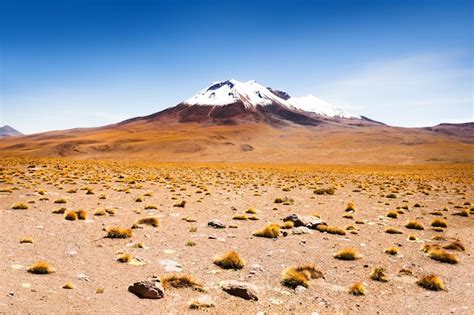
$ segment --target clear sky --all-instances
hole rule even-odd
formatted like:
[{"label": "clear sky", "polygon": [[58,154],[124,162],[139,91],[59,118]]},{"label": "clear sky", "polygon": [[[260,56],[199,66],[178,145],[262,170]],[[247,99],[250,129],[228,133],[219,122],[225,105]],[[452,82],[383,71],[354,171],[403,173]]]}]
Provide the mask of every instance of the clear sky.
[{"label": "clear sky", "polygon": [[425,126],[445,122],[460,122],[473,121],[473,2],[457,0],[431,1],[409,0],[354,0],[312,1],[294,0],[254,1],[114,0],[0,0],[0,125],[7,124],[25,133],[77,127],[99,126],[142,115],[150,114],[175,105],[213,82],[232,78],[243,81],[254,80],[297,96],[312,94],[354,113],[397,126]]}]

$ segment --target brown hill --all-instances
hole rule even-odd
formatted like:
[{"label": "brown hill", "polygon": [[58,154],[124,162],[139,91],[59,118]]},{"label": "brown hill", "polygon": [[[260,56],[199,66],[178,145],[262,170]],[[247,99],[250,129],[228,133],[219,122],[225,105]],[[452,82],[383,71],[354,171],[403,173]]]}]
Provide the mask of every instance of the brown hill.
[{"label": "brown hill", "polygon": [[136,159],[160,161],[213,162],[298,163],[321,164],[413,164],[431,162],[451,163],[456,162],[474,162],[474,144],[470,141],[473,137],[472,132],[463,131],[462,135],[451,134],[425,129],[392,127],[356,119],[328,119],[320,118],[321,122],[316,126],[304,126],[289,122],[283,127],[277,127],[261,122],[253,122],[228,125],[205,124],[194,122],[177,122],[168,115],[157,114],[145,117],[133,119],[114,125],[97,128],[56,131],[26,136],[4,139],[0,140],[0,155],[13,155],[113,159]]}]

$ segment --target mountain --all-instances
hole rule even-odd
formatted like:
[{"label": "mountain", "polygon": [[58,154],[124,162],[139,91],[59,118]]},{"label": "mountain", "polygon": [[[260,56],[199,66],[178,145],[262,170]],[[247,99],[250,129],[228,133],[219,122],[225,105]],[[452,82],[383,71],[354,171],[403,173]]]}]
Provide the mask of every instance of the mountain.
[{"label": "mountain", "polygon": [[[376,123],[362,117],[350,114],[341,109],[311,95],[299,98],[291,97],[288,93],[263,86],[255,81],[241,82],[233,79],[219,82],[215,82],[192,97],[183,101],[176,106],[152,115],[137,118],[158,121],[165,123],[175,123],[194,122],[203,124],[232,125],[244,123],[265,123],[275,127],[287,126],[293,124],[311,126],[316,126],[328,120],[355,120]],[[122,123],[130,123],[130,119]]]},{"label": "mountain", "polygon": [[0,138],[5,137],[10,137],[19,136],[23,135],[23,134],[11,127],[7,125],[0,127]]},{"label": "mountain", "polygon": [[254,81],[240,82],[233,79],[214,83],[177,105],[147,116],[133,118],[111,125],[95,128],[62,130],[18,137],[0,139],[0,156],[38,156],[82,158],[86,159],[145,160],[168,162],[220,162],[304,164],[408,164],[431,163],[474,163],[474,130],[472,124],[455,125],[444,124],[428,128],[404,128],[388,126],[363,116],[352,115],[341,109],[313,96],[293,97],[283,91],[265,87]]}]

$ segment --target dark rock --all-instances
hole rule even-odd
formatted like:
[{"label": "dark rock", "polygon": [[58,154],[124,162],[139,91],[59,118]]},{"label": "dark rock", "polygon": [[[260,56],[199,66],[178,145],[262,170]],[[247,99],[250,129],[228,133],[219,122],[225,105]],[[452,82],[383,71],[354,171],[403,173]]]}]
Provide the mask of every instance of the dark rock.
[{"label": "dark rock", "polygon": [[136,295],[141,298],[154,299],[159,299],[164,297],[164,290],[161,284],[159,278],[154,277],[149,280],[136,282],[132,285],[128,287],[128,291]]},{"label": "dark rock", "polygon": [[322,220],[321,219],[314,216],[303,216],[295,214],[291,214],[283,219],[283,221],[291,221],[294,223],[294,227],[298,227],[302,226],[306,227],[310,229],[316,229],[320,225],[326,225],[326,223]]},{"label": "dark rock", "polygon": [[257,292],[257,288],[255,285],[244,282],[232,280],[221,281],[221,288],[226,292],[231,295],[239,297],[248,300],[258,301]]},{"label": "dark rock", "polygon": [[221,229],[226,227],[226,225],[219,220],[215,219],[213,220],[212,220],[208,222],[208,226],[214,228],[219,228]]}]

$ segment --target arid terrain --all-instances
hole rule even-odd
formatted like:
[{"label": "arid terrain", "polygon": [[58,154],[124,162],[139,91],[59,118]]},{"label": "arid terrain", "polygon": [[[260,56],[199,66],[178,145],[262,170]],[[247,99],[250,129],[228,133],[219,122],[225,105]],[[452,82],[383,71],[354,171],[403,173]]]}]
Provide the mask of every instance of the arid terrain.
[{"label": "arid terrain", "polygon": [[[390,165],[391,158],[384,165],[332,166],[287,165],[277,159],[279,146],[270,152],[260,151],[258,156],[269,154],[281,164],[199,164],[120,161],[60,158],[2,157],[0,164],[1,280],[0,291],[0,313],[88,313],[179,313],[204,311],[222,314],[332,314],[337,313],[472,314],[474,310],[472,296],[474,281],[473,239],[474,165],[467,163],[448,164]],[[417,156],[418,163],[439,151],[440,160],[447,151],[450,161],[472,159],[472,144],[454,144],[452,139],[440,134],[435,143]],[[160,277],[164,296],[159,299],[141,299],[128,290],[130,285],[153,277]],[[331,160],[344,161],[344,157],[362,152],[336,151],[317,157],[329,164]],[[244,139],[258,152],[265,142],[256,131],[254,139]],[[378,149],[393,148],[382,157],[399,152],[400,146],[412,149],[416,144],[404,146],[399,143]],[[415,138],[407,136],[408,141],[425,141],[420,132]],[[239,161],[227,151],[222,160]],[[6,157],[5,143],[22,139],[2,141],[3,153]],[[342,135],[351,148],[358,147]],[[292,161],[304,163],[304,155]],[[174,142],[173,153],[181,147]]]}]

